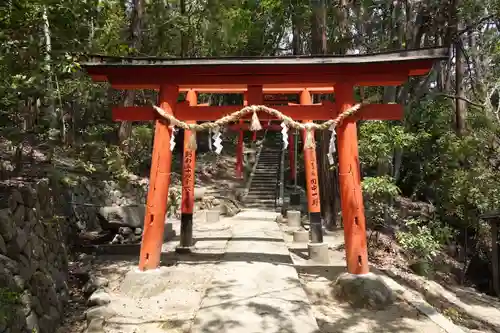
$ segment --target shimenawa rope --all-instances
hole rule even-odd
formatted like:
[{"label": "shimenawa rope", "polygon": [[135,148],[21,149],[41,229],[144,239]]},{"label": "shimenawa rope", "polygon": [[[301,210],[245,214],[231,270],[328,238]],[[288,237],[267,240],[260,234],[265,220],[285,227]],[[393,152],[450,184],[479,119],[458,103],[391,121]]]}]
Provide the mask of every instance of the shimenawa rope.
[{"label": "shimenawa rope", "polygon": [[[304,144],[304,148],[315,148],[313,130],[324,130],[329,129],[333,132],[332,135],[335,135],[335,128],[342,123],[344,119],[353,115],[360,110],[363,105],[369,104],[365,102],[356,104],[344,111],[335,118],[324,122],[320,124],[312,123],[301,123],[294,120],[290,117],[282,113],[278,110],[262,105],[255,105],[247,106],[238,111],[236,111],[213,122],[206,122],[201,124],[191,123],[189,124],[178,119],[161,108],[155,105],[153,107],[159,115],[167,120],[173,126],[196,132],[210,130],[217,132],[225,125],[238,120],[242,118],[248,114],[253,113],[250,128],[251,131],[257,131],[263,129],[257,116],[257,112],[265,112],[275,117],[284,122],[286,126],[302,130],[306,130],[306,138]],[[191,148],[196,149],[196,135],[192,132],[190,141],[195,141],[189,143]],[[368,100],[376,100],[379,96],[374,96]]]}]

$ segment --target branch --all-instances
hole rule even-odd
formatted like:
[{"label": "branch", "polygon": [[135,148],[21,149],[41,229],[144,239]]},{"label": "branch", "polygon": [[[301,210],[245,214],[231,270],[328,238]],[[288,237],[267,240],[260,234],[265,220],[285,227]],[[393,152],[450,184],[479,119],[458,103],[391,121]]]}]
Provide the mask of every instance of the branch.
[{"label": "branch", "polygon": [[485,107],[485,105],[483,104],[477,103],[470,100],[469,99],[458,96],[451,95],[442,93],[433,94],[433,96],[439,97],[443,97],[453,99],[459,99],[464,101],[468,103],[473,106],[484,109]]},{"label": "branch", "polygon": [[[467,63],[468,71],[468,75],[471,81],[471,89],[474,95],[477,99],[479,99],[474,85],[474,79],[472,73],[472,63],[469,55],[463,44],[463,42],[460,38],[458,44],[458,45],[461,49],[465,59]],[[477,67],[476,69],[476,76],[477,74]]]},{"label": "branch", "polygon": [[472,24],[467,26],[463,29],[457,32],[457,37],[474,29],[478,26],[489,20],[493,19],[497,16],[494,14],[493,14],[483,17],[476,22]]}]

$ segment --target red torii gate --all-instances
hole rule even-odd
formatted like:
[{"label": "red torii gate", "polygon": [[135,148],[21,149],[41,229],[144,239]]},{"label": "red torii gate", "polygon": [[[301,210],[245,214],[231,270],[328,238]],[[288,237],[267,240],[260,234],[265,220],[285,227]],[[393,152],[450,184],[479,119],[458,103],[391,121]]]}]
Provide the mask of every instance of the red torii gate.
[{"label": "red torii gate", "polygon": [[[159,89],[159,106],[168,113],[185,122],[213,121],[237,110],[236,106],[196,106],[196,93],[243,93],[248,104],[262,106],[264,93],[300,93],[300,105],[272,106],[276,109],[297,121],[307,122],[332,119],[355,104],[353,90],[354,86],[394,86],[403,84],[411,76],[427,75],[436,61],[448,59],[448,48],[427,49],[393,52],[368,55],[198,59],[125,58],[119,57],[90,56],[82,65],[96,82],[109,82],[115,89]],[[356,120],[364,119],[401,119],[403,112],[402,106],[393,104],[367,104],[356,115],[348,118],[336,129],[339,160],[341,203],[344,227],[346,257],[348,272],[352,274],[364,274],[368,272],[365,222],[358,155]],[[155,120],[155,130],[150,180],[139,266],[141,270],[153,269],[159,266],[171,170],[170,131],[168,122],[157,115],[151,105],[113,108],[113,119],[117,121],[138,121]],[[193,133],[187,133],[184,144],[181,247],[189,247],[192,242],[192,224],[195,152],[186,144]],[[322,242],[316,151],[312,148],[306,148],[304,154],[305,158],[308,201],[313,243]],[[335,103],[312,104],[311,93],[330,93],[335,92]],[[188,92],[186,102],[177,103],[179,92]],[[267,114],[259,113],[259,119],[264,121],[274,119]]]}]

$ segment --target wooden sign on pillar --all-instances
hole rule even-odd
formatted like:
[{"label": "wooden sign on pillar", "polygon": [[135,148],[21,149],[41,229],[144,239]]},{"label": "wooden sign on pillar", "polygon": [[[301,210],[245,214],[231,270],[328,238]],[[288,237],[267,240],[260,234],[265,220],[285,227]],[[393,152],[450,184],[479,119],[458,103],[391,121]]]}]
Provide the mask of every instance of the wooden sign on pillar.
[{"label": "wooden sign on pillar", "polygon": [[[193,220],[194,198],[195,171],[196,151],[191,144],[192,141],[196,142],[196,133],[185,129],[184,134],[183,160],[182,183],[181,219],[181,225],[180,246],[176,249],[177,252],[188,251],[193,244]],[[190,106],[197,106],[197,95],[195,91],[189,90],[186,95],[186,99]],[[192,120],[186,123],[196,123]]]},{"label": "wooden sign on pillar", "polygon": [[[323,233],[321,219],[321,207],[320,203],[319,180],[318,176],[316,151],[314,147],[309,147],[311,148],[304,147],[304,157],[306,180],[306,185],[308,201],[308,209],[310,221],[310,234],[312,243],[323,243]],[[312,97],[309,91],[303,90],[300,96],[300,105],[308,105],[312,104]],[[305,143],[307,134],[306,130],[303,130],[303,140]],[[304,123],[312,122],[312,120],[305,120]],[[314,142],[314,132],[312,132],[312,139]]]}]

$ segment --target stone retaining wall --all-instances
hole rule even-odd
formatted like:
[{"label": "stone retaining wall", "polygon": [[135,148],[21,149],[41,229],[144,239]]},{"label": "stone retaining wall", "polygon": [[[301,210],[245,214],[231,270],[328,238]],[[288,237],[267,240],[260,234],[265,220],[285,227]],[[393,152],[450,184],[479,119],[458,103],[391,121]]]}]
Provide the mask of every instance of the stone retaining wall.
[{"label": "stone retaining wall", "polygon": [[65,223],[56,216],[54,210],[54,197],[47,180],[39,180],[31,182],[16,180],[0,182],[0,333],[35,333],[54,333],[61,322],[64,305],[68,299],[67,272],[68,261],[67,256]]},{"label": "stone retaining wall", "polygon": [[70,200],[68,207],[72,210],[69,214],[75,219],[74,222],[79,230],[97,230],[101,229],[98,216],[100,207],[113,206],[123,206],[144,205],[147,197],[148,179],[140,179],[123,184],[110,180],[106,180],[84,179],[82,178],[73,186],[67,189],[67,196]]}]

